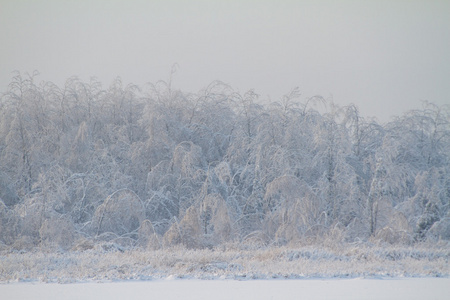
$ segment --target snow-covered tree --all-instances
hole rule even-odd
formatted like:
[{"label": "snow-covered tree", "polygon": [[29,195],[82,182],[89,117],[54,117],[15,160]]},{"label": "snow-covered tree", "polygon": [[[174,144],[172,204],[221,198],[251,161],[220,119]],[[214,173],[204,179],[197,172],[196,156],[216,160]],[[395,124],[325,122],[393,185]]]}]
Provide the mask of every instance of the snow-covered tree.
[{"label": "snow-covered tree", "polygon": [[[425,103],[422,109],[411,111],[385,124],[361,116],[356,106],[340,107],[318,96],[304,99],[297,88],[274,102],[267,103],[253,90],[240,94],[224,83],[215,81],[197,93],[185,93],[173,88],[171,79],[140,87],[124,84],[118,77],[105,89],[94,77],[86,83],[73,76],[61,87],[48,82],[37,83],[38,74],[24,75],[17,73],[0,99],[0,242],[10,247],[29,248],[37,245],[69,249],[78,238],[122,241],[128,245],[156,248],[163,246],[182,245],[192,248],[217,246],[232,241],[285,244],[316,238],[332,240],[378,239],[390,243],[448,239],[450,186],[450,107]],[[61,238],[66,235],[70,237],[66,244]]]}]

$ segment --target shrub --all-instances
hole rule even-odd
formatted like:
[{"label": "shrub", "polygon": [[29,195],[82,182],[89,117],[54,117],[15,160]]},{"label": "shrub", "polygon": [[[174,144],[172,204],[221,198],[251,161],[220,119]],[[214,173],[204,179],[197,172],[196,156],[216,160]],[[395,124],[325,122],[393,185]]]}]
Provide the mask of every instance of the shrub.
[{"label": "shrub", "polygon": [[92,227],[96,235],[104,233],[113,233],[120,236],[127,234],[134,233],[139,227],[141,223],[145,218],[145,213],[144,208],[138,196],[133,192],[127,189],[123,189],[115,192],[109,196],[107,198],[96,210],[92,222]]}]

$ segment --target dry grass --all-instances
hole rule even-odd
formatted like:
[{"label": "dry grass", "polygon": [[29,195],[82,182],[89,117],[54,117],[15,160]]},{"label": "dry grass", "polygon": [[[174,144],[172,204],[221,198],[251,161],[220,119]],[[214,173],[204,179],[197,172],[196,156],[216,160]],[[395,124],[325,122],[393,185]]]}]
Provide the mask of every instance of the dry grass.
[{"label": "dry grass", "polygon": [[122,251],[112,247],[99,247],[85,251],[5,253],[0,255],[0,282],[24,281],[60,282],[64,283],[86,281],[125,280],[147,280],[171,277],[184,278],[215,279],[219,278],[238,279],[333,277],[345,278],[350,277],[361,277],[446,276],[450,276],[450,249],[449,245],[441,246],[391,247],[390,248],[364,245],[333,248],[308,246],[304,247],[277,247],[255,250],[248,250],[231,247],[224,249],[187,250],[182,248],[175,248],[160,250],[134,250]]}]

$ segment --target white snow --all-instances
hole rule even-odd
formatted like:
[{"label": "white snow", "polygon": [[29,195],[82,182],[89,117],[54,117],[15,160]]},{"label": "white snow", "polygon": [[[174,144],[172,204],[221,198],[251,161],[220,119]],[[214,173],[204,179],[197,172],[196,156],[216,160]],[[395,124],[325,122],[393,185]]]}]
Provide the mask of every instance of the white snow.
[{"label": "white snow", "polygon": [[450,278],[412,278],[390,279],[358,279],[316,279],[294,280],[250,280],[246,281],[228,280],[166,280],[144,281],[127,281],[100,283],[52,284],[36,283],[13,283],[0,285],[0,298],[13,300],[40,299],[52,300],[61,299],[81,299],[85,300],[94,299],[98,300],[105,299],[109,300],[118,299],[220,299],[243,299],[247,300],[256,299],[363,299],[450,299]]}]

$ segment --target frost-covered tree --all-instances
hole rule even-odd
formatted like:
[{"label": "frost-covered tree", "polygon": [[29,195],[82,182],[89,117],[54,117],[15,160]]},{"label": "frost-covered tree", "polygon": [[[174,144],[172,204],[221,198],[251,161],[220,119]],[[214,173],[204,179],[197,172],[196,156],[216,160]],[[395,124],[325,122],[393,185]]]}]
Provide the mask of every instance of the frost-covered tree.
[{"label": "frost-covered tree", "polygon": [[[79,239],[106,240],[152,248],[176,245],[191,247],[213,247],[232,241],[272,244],[290,244],[306,239],[353,240],[375,239],[391,243],[448,239],[450,186],[450,109],[425,102],[422,109],[411,111],[385,124],[361,116],[356,106],[339,107],[319,96],[304,99],[297,88],[276,101],[268,103],[252,90],[241,94],[218,80],[197,93],[186,93],[173,88],[171,79],[142,87],[124,84],[118,77],[106,89],[94,77],[86,83],[73,76],[61,87],[48,82],[37,83],[38,74],[24,75],[17,73],[0,99],[0,242],[9,247],[30,248],[38,246],[68,249]],[[71,236],[66,244],[62,239],[63,235]]]}]

